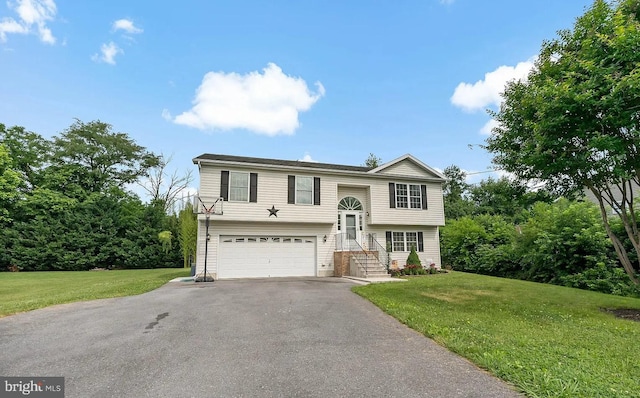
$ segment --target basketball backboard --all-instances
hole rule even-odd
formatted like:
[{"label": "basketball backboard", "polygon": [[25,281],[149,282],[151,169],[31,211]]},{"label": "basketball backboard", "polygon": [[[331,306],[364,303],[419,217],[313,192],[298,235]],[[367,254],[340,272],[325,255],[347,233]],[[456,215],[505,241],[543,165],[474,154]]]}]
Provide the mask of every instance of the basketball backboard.
[{"label": "basketball backboard", "polygon": [[213,215],[223,215],[223,205],[224,201],[222,197],[204,196],[197,195],[193,197],[193,209],[194,213],[198,214]]}]

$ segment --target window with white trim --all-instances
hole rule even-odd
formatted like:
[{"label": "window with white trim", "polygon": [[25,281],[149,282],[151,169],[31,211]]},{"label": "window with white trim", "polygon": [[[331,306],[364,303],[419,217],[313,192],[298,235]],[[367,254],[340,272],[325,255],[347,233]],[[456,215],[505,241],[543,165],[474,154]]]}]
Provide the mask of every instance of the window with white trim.
[{"label": "window with white trim", "polygon": [[413,246],[417,252],[418,248],[418,237],[417,232],[405,232],[405,251],[410,251]]},{"label": "window with white trim", "polygon": [[237,172],[229,172],[229,201],[249,202],[249,173]]},{"label": "window with white trim", "polygon": [[416,184],[408,184],[396,183],[395,188],[396,208],[401,208],[422,209],[422,195],[421,186]]},{"label": "window with white trim", "polygon": [[392,250],[395,252],[410,252],[412,247],[416,247],[415,248],[417,252],[419,250],[418,241],[418,232],[392,232]]},{"label": "window with white trim", "polygon": [[405,251],[404,248],[405,241],[404,240],[404,233],[402,232],[393,232],[392,235],[392,242],[393,246],[392,250],[395,252],[400,252]]},{"label": "window with white trim", "polygon": [[295,180],[296,196],[296,204],[313,204],[313,177],[296,176]]}]

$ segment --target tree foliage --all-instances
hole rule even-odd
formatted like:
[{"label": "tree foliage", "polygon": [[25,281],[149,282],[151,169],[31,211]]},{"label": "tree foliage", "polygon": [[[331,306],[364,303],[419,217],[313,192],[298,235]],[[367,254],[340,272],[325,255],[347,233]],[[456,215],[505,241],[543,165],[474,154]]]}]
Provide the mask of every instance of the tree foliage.
[{"label": "tree foliage", "polygon": [[406,261],[406,265],[422,266],[420,265],[422,265],[419,257],[416,251],[416,247],[412,245],[410,253]]},{"label": "tree foliage", "polygon": [[159,164],[159,157],[149,152],[143,147],[137,144],[124,133],[113,133],[111,125],[98,121],[85,123],[77,119],[73,124],[58,137],[54,137],[52,163],[62,165],[84,171],[88,190],[95,192],[103,191],[114,186],[121,187],[126,184],[134,183],[140,177],[145,175],[148,169]]},{"label": "tree foliage", "polygon": [[537,202],[520,225],[516,225],[507,217],[500,215],[488,215],[468,216],[450,221],[441,231],[441,250],[443,263],[456,270],[556,284],[624,295],[639,295],[640,291],[627,279],[622,281],[620,276],[626,274],[619,264],[611,243],[601,222],[597,206],[589,202],[578,202],[561,199],[553,203]]},{"label": "tree foliage", "polygon": [[4,144],[0,144],[0,226],[7,222],[11,221],[11,211],[19,197],[19,192],[18,190],[22,181],[18,172],[12,168],[13,164],[8,151]]},{"label": "tree foliage", "polygon": [[526,216],[525,212],[531,208],[536,202],[544,202],[548,203],[556,198],[544,189],[531,189],[527,185],[516,180],[503,177],[496,179],[490,177],[475,184],[466,183],[467,174],[457,166],[452,165],[445,168],[444,173],[447,179],[443,186],[445,217],[448,220],[458,219],[465,216],[488,214],[495,215],[501,215],[516,222],[520,222]]},{"label": "tree foliage", "polygon": [[472,203],[468,200],[467,196],[470,185],[466,182],[467,174],[454,164],[445,168],[443,173],[447,179],[443,185],[443,196],[445,215],[445,219],[456,219],[473,213]]},{"label": "tree foliage", "polygon": [[626,236],[632,244],[636,257],[640,255],[640,237],[634,203],[635,192],[640,180],[640,97],[637,92],[640,85],[640,20],[640,3],[636,0],[623,0],[611,3],[601,0],[596,0],[583,16],[578,18],[572,30],[562,30],[557,38],[544,43],[534,68],[525,81],[514,81],[507,85],[499,112],[491,112],[498,125],[487,141],[487,149],[494,154],[494,162],[524,181],[537,180],[544,182],[549,189],[565,194],[576,194],[586,188],[597,198],[605,228],[621,263],[632,281],[637,284],[638,261],[632,261],[623,244],[624,239],[613,232],[609,220],[609,208],[614,208],[623,223]]},{"label": "tree foliage", "polygon": [[523,212],[529,209],[537,202],[551,202],[553,198],[546,190],[533,190],[529,188],[524,184],[516,180],[503,177],[496,179],[490,177],[475,185],[470,187],[468,196],[473,205],[473,214],[499,214],[512,219],[517,222],[521,221],[523,216]]},{"label": "tree foliage", "polygon": [[[28,271],[53,270],[87,270],[93,268],[149,268],[178,266],[182,252],[178,245],[171,245],[166,237],[178,235],[178,221],[176,217],[166,215],[162,204],[157,202],[144,203],[134,194],[126,190],[127,185],[144,175],[158,158],[124,134],[111,132],[111,126],[101,122],[84,123],[77,120],[70,128],[50,141],[21,127],[6,128],[0,124],[0,270],[17,269]],[[158,235],[164,231],[162,240]]]},{"label": "tree foliage", "polygon": [[197,242],[197,216],[194,212],[191,203],[187,203],[184,209],[180,211],[178,216],[179,222],[178,240],[181,248],[183,259],[183,264],[186,268],[188,266],[190,257],[195,261]]},{"label": "tree foliage", "polygon": [[365,161],[364,166],[367,167],[371,168],[375,168],[379,167],[382,163],[382,159],[378,157],[372,153],[370,153],[368,157]]}]

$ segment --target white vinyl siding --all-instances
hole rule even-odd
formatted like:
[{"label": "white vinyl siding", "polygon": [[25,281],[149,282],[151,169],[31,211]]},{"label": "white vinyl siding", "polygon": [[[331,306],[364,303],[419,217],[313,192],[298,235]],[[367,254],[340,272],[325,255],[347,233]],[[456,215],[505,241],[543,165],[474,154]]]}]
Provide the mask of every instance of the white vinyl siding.
[{"label": "white vinyl siding", "polygon": [[229,172],[229,201],[249,202],[249,173],[239,172]]},{"label": "white vinyl siding", "polygon": [[[427,188],[427,197],[428,210],[416,211],[389,208],[389,179],[373,178],[367,176],[327,174],[313,173],[322,178],[321,205],[316,206],[287,204],[288,176],[294,174],[287,170],[258,169],[254,167],[245,169],[235,166],[236,172],[259,172],[260,184],[260,193],[257,203],[235,202],[224,202],[224,215],[219,217],[227,221],[236,221],[282,223],[307,223],[336,224],[338,201],[347,196],[353,196],[363,203],[363,224],[366,232],[369,225],[420,225],[427,226],[444,225],[444,210],[441,183],[426,181],[402,181],[408,184],[425,184]],[[200,171],[200,196],[219,197],[221,180],[220,170],[228,170],[228,166],[209,165],[203,164]],[[276,217],[269,217],[268,210],[273,206],[279,210]],[[391,229],[386,226],[382,231]]]},{"label": "white vinyl siding", "polygon": [[296,188],[296,204],[313,204],[313,187],[314,181],[313,177],[308,177],[296,176],[295,180]]},{"label": "white vinyl siding", "polygon": [[377,225],[422,225],[427,226],[444,225],[444,208],[441,183],[435,182],[423,182],[426,187],[426,199],[428,209],[419,211],[409,211],[405,208],[390,208],[389,204],[389,186],[388,181],[372,182],[370,189],[370,216],[367,223]]},{"label": "white vinyl siding", "polygon": [[433,178],[437,176],[433,174],[424,169],[409,159],[406,159],[398,163],[390,166],[380,171],[379,173],[383,174],[401,176],[405,176]]}]

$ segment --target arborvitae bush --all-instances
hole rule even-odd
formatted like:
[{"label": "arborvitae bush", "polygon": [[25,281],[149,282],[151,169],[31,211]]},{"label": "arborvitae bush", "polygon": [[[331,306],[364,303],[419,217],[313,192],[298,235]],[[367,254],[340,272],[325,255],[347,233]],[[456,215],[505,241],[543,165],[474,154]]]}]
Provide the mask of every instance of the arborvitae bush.
[{"label": "arborvitae bush", "polygon": [[411,251],[407,259],[406,264],[407,265],[412,265],[421,266],[421,262],[417,253],[416,250],[415,246],[411,246]]}]

